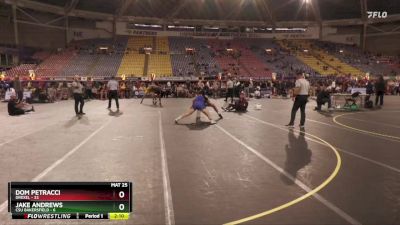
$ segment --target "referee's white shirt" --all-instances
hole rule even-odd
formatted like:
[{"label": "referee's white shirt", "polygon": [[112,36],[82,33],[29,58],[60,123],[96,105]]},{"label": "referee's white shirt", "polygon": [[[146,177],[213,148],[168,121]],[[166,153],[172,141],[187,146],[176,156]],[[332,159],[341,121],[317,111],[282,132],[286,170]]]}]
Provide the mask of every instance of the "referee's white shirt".
[{"label": "referee's white shirt", "polygon": [[107,88],[111,91],[115,91],[118,90],[119,85],[118,81],[114,80],[109,80],[107,84]]},{"label": "referee's white shirt", "polygon": [[295,85],[295,87],[299,87],[300,89],[299,95],[309,95],[310,86],[309,82],[305,79],[303,78],[299,78],[301,79],[296,80]]}]

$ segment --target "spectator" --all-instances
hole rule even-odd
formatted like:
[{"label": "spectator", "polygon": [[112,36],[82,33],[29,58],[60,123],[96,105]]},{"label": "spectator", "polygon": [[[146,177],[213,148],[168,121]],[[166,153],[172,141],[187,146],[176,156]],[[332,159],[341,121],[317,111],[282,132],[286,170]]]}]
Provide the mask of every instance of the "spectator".
[{"label": "spectator", "polygon": [[21,101],[22,101],[23,97],[23,90],[22,85],[21,83],[18,75],[16,75],[14,79],[13,86],[14,90],[15,89],[17,96],[18,100]]},{"label": "spectator", "polygon": [[80,82],[80,77],[75,75],[74,80],[72,83],[73,92],[75,103],[75,107],[74,107],[76,114],[76,116],[84,115],[85,113],[83,112],[84,100],[83,96],[84,88],[82,84]]},{"label": "spectator", "polygon": [[[30,112],[34,111],[34,107],[24,103],[18,101],[15,95],[11,95],[8,104],[8,112],[10,116],[14,116],[21,115],[25,114],[26,112]],[[30,107],[30,109],[26,109],[26,107]]]},{"label": "spectator", "polygon": [[319,92],[318,91],[316,102],[317,100],[317,107],[315,107],[316,112],[317,111],[320,111],[323,104],[328,103],[328,109],[331,110],[331,102],[330,93],[327,89],[327,88],[324,84],[322,85],[321,86]]},{"label": "spectator", "polygon": [[382,75],[381,74],[375,84],[376,97],[375,100],[375,105],[378,106],[378,99],[379,101],[379,106],[380,108],[383,104],[383,100],[386,88],[386,85]]}]

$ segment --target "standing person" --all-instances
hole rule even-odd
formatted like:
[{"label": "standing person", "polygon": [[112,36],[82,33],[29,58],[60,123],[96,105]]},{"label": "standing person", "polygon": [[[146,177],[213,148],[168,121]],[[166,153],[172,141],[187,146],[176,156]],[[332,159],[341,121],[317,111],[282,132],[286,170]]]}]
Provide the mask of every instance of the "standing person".
[{"label": "standing person", "polygon": [[234,88],[234,83],[230,77],[229,77],[227,82],[226,85],[227,88],[225,101],[226,103],[229,96],[231,98],[231,102],[233,102]]},{"label": "standing person", "polygon": [[[75,102],[75,108],[76,116],[85,115],[84,111],[83,113],[84,100],[83,91],[84,93],[84,88],[82,84],[80,82],[80,77],[76,75],[74,78],[74,80],[72,83],[73,94]],[[78,107],[79,105],[79,109],[78,111]]]},{"label": "standing person", "polygon": [[306,114],[305,116],[305,111],[306,105],[308,101],[308,98],[310,86],[309,82],[306,80],[303,74],[297,74],[297,79],[295,83],[295,87],[293,91],[293,96],[292,98],[294,101],[291,112],[291,117],[290,122],[286,126],[290,127],[294,127],[294,121],[298,110],[300,107],[301,113],[300,128],[304,128],[305,120]]},{"label": "standing person", "polygon": [[[382,75],[381,74],[375,84],[375,93],[376,91],[375,106],[376,106],[380,107],[383,105],[383,100],[386,88],[386,85]],[[379,106],[378,105],[378,99],[379,101]]]},{"label": "standing person", "polygon": [[101,82],[100,87],[100,92],[99,90],[100,94],[100,100],[106,100],[108,98],[107,94],[108,96],[107,86],[106,84],[102,84]]},{"label": "standing person", "polygon": [[22,101],[23,97],[23,89],[18,75],[16,75],[14,79],[13,85],[13,89],[14,88],[17,95],[18,100],[21,101]]},{"label": "standing person", "polygon": [[109,89],[108,96],[109,101],[108,108],[109,109],[111,109],[111,103],[112,99],[115,99],[117,110],[118,112],[119,108],[118,93],[119,84],[118,81],[115,80],[115,76],[112,76],[110,80],[108,81],[107,86],[108,91]]},{"label": "standing person", "polygon": [[93,99],[92,86],[93,88],[93,81],[91,79],[90,77],[86,83],[85,90],[86,88],[86,98],[89,100]]},{"label": "standing person", "polygon": [[367,95],[365,99],[365,102],[368,102],[370,100],[370,96],[374,93],[373,86],[371,81],[368,81],[366,87],[366,93]]},{"label": "standing person", "polygon": [[241,84],[240,80],[239,80],[235,78],[234,81],[234,95],[235,99],[237,97],[239,97],[241,90]]}]

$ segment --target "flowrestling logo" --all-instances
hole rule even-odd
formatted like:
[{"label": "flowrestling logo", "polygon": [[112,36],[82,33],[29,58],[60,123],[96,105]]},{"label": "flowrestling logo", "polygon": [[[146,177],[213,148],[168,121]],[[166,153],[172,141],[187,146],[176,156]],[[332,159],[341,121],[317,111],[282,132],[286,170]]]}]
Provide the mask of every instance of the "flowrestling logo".
[{"label": "flowrestling logo", "polygon": [[368,17],[369,18],[387,18],[388,14],[386,11],[367,11]]}]

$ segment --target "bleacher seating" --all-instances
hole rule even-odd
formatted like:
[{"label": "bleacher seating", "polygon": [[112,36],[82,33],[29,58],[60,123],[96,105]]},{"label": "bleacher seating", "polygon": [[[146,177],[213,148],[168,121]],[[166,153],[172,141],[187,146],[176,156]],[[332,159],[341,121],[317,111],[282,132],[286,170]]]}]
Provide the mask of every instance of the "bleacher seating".
[{"label": "bleacher seating", "polygon": [[72,50],[68,49],[56,54],[54,54],[49,57],[42,63],[38,65],[35,71],[36,75],[36,76],[41,77],[55,77],[60,75],[60,73],[69,62],[76,56],[76,52]]},{"label": "bleacher seating", "polygon": [[[295,53],[296,57],[305,64],[307,65],[317,72],[322,75],[331,75],[338,74],[339,72],[319,59],[315,57],[312,53],[311,47],[309,45],[306,41],[302,40],[293,40],[289,41],[286,41],[278,42],[283,47]],[[304,50],[306,50],[309,52],[304,52]]]},{"label": "bleacher seating", "polygon": [[95,54],[79,53],[75,53],[75,55],[73,59],[67,64],[59,74],[59,76],[63,76],[67,77],[76,75],[83,76],[90,76],[90,73],[89,75],[91,69],[98,60],[98,56]]},{"label": "bleacher seating", "polygon": [[117,74],[120,75],[124,74],[127,76],[136,76],[140,77],[144,75],[144,71],[145,55],[134,52],[127,52],[123,57],[119,68]]},{"label": "bleacher seating", "polygon": [[44,61],[46,59],[51,56],[51,53],[47,51],[39,51],[35,53],[34,54],[32,57],[32,58],[40,61]]},{"label": "bleacher seating", "polygon": [[268,66],[261,61],[250,49],[245,43],[247,42],[242,40],[243,41],[234,41],[232,45],[233,48],[239,50],[241,53],[239,61],[241,66],[244,67],[248,76],[257,77],[271,77],[272,73],[268,68]]},{"label": "bleacher seating", "polygon": [[145,56],[144,54],[139,54],[139,50],[144,47],[147,47],[152,46],[152,38],[150,37],[130,37],[127,41],[126,49],[125,53],[122,58],[117,74],[120,76],[120,75],[124,74],[127,76],[137,76],[139,77],[144,76],[144,72]]},{"label": "bleacher seating", "polygon": [[[208,46],[207,42],[204,40],[185,37],[170,37],[169,40],[172,63],[174,75],[178,76],[182,73],[193,73],[193,75],[216,75],[220,70],[214,59],[211,55],[212,53]],[[186,48],[192,48],[196,51],[194,55],[186,56]],[[175,56],[180,55],[182,56]]]},{"label": "bleacher seating", "polygon": [[228,41],[219,40],[215,39],[210,39],[209,38],[208,43],[211,49],[215,55],[214,59],[215,59],[223,72],[238,76],[244,74],[243,69],[239,64],[238,59],[229,54],[227,54],[226,49],[231,47],[231,43]]},{"label": "bleacher seating", "polygon": [[156,49],[154,49],[158,52],[164,52],[169,53],[169,48],[168,37],[157,37],[155,38],[156,40]]},{"label": "bleacher seating", "polygon": [[152,74],[153,73],[157,75],[155,76],[172,76],[172,70],[171,63],[171,59],[169,54],[164,55],[158,54],[151,54],[149,55],[148,74]]},{"label": "bleacher seating", "polygon": [[147,75],[154,73],[157,76],[172,76],[173,74],[172,70],[171,61],[168,38],[166,37],[155,37],[155,41],[157,50],[150,54],[149,57]]},{"label": "bleacher seating", "polygon": [[314,45],[311,45],[310,42],[306,42],[314,55],[326,64],[337,70],[342,74],[351,75],[360,75],[365,74],[365,73],[358,69],[344,62],[343,62],[334,56],[330,54],[326,51],[324,51],[320,49]]},{"label": "bleacher seating", "polygon": [[34,70],[36,66],[35,64],[21,64],[21,65],[14,67],[6,72],[6,76],[12,77],[19,76],[29,76],[29,70]]},{"label": "bleacher seating", "polygon": [[[294,77],[298,73],[306,73],[314,77],[319,75],[312,68],[303,63],[288,51],[281,47],[276,41],[269,39],[252,39],[250,40],[243,40],[250,44],[249,45],[252,50],[267,66],[279,76],[284,77]],[[266,52],[267,48],[271,51]]]},{"label": "bleacher seating", "polygon": [[[350,45],[334,43],[318,41],[314,41],[313,44],[324,50],[329,52],[329,54],[333,55],[340,60],[357,68],[364,72],[368,72],[371,74],[390,74],[393,69],[387,64],[382,62],[381,58],[371,53],[363,52],[360,48]],[[396,72],[400,72],[399,68]]]},{"label": "bleacher seating", "polygon": [[173,73],[176,76],[191,76],[195,75],[196,71],[195,72],[195,67],[194,63],[192,59],[193,56],[184,54],[173,54],[172,53],[171,58]]},{"label": "bleacher seating", "polygon": [[[109,39],[96,39],[72,42],[68,49],[52,54],[46,51],[38,51],[31,57],[41,63],[37,66],[33,64],[23,64],[7,71],[6,76],[28,76],[28,71],[33,69],[38,77],[44,76],[49,77],[66,77],[76,75],[86,76],[105,77],[124,74],[128,76],[147,76],[153,72],[158,76],[203,76],[216,75],[219,71],[240,76],[270,76],[274,71],[278,76],[291,77],[300,72],[304,72],[314,76],[323,75],[327,76],[338,75],[362,75],[368,72],[373,75],[395,75],[400,71],[398,58],[377,55],[363,52],[357,47],[348,45],[317,41],[299,40],[287,40],[277,41],[269,39],[235,39],[231,40],[211,39],[200,39],[189,37],[117,37],[116,41]],[[154,50],[147,55],[140,49],[151,46]],[[188,54],[184,48],[194,48],[194,54]],[[108,47],[106,51],[99,49],[99,47]],[[228,53],[228,47],[234,50]],[[266,52],[266,48],[271,50]]]},{"label": "bleacher seating", "polygon": [[146,47],[150,47],[153,46],[153,37],[142,36],[139,36],[135,37],[131,37],[128,39],[127,48],[128,51],[138,51],[142,48]]},{"label": "bleacher seating", "polygon": [[111,54],[102,54],[98,55],[98,59],[96,63],[93,67],[90,73],[91,75],[95,76],[106,77],[115,76],[118,72],[127,44],[127,38],[122,37],[118,37],[120,38],[117,38],[115,43],[113,43],[114,52]]}]

